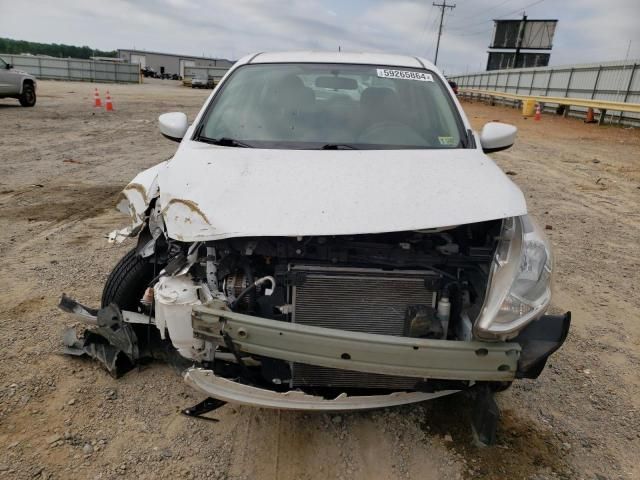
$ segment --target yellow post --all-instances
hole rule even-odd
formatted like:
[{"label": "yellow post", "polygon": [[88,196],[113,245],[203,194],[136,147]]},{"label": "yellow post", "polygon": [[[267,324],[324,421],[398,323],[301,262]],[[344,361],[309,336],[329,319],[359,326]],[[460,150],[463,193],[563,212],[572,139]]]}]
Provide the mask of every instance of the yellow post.
[{"label": "yellow post", "polygon": [[525,99],[522,103],[522,115],[526,117],[530,117],[534,115],[536,110],[536,101],[532,99]]}]

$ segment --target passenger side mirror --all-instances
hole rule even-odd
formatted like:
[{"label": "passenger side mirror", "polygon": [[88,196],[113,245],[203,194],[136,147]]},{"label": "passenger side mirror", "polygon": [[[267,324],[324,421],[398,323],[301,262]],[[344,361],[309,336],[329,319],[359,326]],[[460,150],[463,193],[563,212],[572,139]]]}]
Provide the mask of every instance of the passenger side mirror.
[{"label": "passenger side mirror", "polygon": [[490,122],[485,124],[480,134],[480,142],[483,149],[484,153],[491,153],[507,149],[511,147],[514,144],[517,132],[517,128],[515,126],[498,122]]},{"label": "passenger side mirror", "polygon": [[160,115],[158,119],[159,123],[159,128],[162,135],[171,140],[179,143],[183,138],[189,126],[186,114],[181,112],[171,112]]},{"label": "passenger side mirror", "polygon": [[13,65],[8,63],[7,63],[5,68],[8,70],[13,68]]}]

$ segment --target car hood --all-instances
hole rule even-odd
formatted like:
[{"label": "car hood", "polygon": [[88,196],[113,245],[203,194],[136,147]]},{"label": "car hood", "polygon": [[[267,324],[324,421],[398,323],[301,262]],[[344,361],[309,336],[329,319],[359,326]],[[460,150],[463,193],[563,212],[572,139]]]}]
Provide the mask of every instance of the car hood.
[{"label": "car hood", "polygon": [[433,150],[280,150],[222,147],[187,140],[182,143],[175,156],[160,169],[157,178],[160,195],[160,204],[169,236],[180,241],[199,241],[248,236],[296,236],[357,234],[428,229],[484,221],[526,214],[526,204],[522,193],[491,159],[477,149]]}]

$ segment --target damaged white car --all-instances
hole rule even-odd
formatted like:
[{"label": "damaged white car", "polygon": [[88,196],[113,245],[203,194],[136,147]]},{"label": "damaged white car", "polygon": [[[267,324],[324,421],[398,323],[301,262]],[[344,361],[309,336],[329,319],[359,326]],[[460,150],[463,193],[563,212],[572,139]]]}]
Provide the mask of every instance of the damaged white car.
[{"label": "damaged white car", "polygon": [[[105,284],[101,309],[92,310],[63,295],[61,307],[96,325],[80,340],[71,335],[65,339],[69,353],[88,354],[102,361],[113,374],[122,373],[148,355],[153,335],[189,362],[183,378],[213,400],[274,408],[320,410],[366,409],[416,402],[464,390],[474,392],[479,411],[474,426],[490,442],[496,413],[491,394],[518,378],[536,378],[550,354],[562,345],[569,329],[570,315],[545,315],[551,296],[553,256],[543,232],[529,216],[523,194],[485,153],[506,149],[514,143],[516,127],[493,122],[474,133],[458,101],[437,69],[424,59],[386,54],[308,53],[260,53],[238,61],[213,92],[191,126],[182,112],[159,116],[161,134],[180,143],[173,158],[139,174],[124,190],[118,208],[131,216],[131,225],[110,235],[112,242],[137,236],[137,245],[115,268]],[[190,411],[198,414],[221,404],[210,399]]]}]

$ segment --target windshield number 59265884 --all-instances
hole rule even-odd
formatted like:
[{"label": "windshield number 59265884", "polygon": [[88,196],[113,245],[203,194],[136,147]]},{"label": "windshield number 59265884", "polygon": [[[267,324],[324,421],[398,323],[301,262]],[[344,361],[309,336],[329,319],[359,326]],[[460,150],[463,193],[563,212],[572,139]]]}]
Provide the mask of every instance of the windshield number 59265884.
[{"label": "windshield number 59265884", "polygon": [[433,78],[431,74],[420,72],[403,70],[387,69],[377,69],[377,76],[383,78],[403,79],[408,80],[413,80],[433,82]]}]

